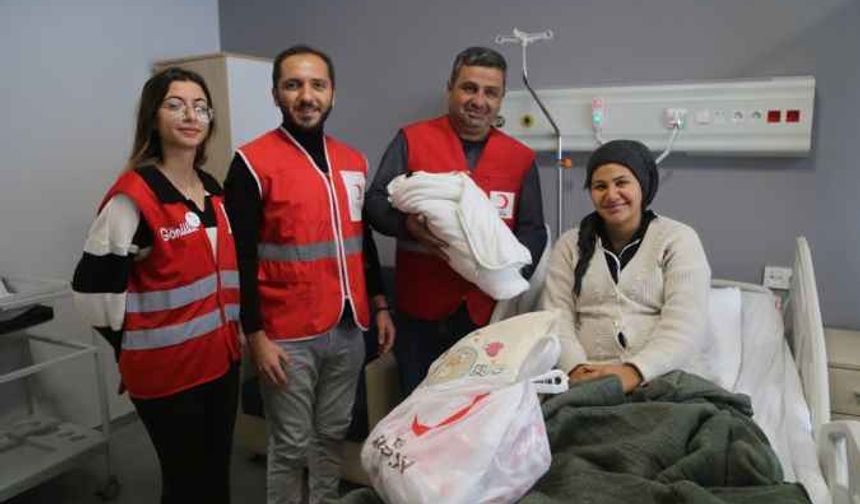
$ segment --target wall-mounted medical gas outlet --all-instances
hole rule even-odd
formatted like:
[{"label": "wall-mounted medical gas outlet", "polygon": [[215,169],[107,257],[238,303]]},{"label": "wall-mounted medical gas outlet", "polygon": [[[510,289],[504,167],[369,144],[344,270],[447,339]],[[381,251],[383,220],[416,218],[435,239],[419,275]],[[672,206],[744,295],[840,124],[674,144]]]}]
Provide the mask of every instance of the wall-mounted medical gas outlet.
[{"label": "wall-mounted medical gas outlet", "polygon": [[[680,121],[678,133],[672,151],[692,154],[713,155],[782,156],[805,156],[810,152],[815,88],[815,78],[803,76],[761,79],[606,87],[538,90],[539,95],[555,118],[562,134],[563,144],[566,150],[590,152],[598,146],[598,137],[605,141],[624,138],[642,141],[654,151],[665,150],[672,121]],[[537,150],[551,151],[557,148],[552,129],[527,91],[511,90],[506,94],[501,114],[509,119],[504,130]],[[527,115],[534,120],[526,127],[523,120]]]},{"label": "wall-mounted medical gas outlet", "polygon": [[680,129],[684,129],[686,125],[688,110],[681,108],[667,108],[664,112],[664,126],[668,129],[676,128]]},{"label": "wall-mounted medical gas outlet", "polygon": [[592,116],[591,114],[593,128],[596,130],[601,130],[604,122],[605,114],[605,106],[603,101],[600,97],[596,97],[592,99]]},{"label": "wall-mounted medical gas outlet", "polygon": [[768,288],[786,290],[790,289],[790,285],[792,274],[792,269],[787,267],[765,266],[763,277],[763,285]]}]

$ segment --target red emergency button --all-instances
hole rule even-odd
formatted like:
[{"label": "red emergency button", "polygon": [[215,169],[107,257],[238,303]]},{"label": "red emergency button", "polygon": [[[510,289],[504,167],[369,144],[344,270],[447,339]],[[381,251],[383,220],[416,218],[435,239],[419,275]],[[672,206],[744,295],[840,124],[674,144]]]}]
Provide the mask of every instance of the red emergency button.
[{"label": "red emergency button", "polygon": [[791,123],[796,123],[800,122],[800,111],[798,110],[788,110],[786,113],[786,122]]},{"label": "red emergency button", "polygon": [[781,120],[781,111],[779,110],[769,110],[767,114],[767,122],[770,123],[779,123]]}]

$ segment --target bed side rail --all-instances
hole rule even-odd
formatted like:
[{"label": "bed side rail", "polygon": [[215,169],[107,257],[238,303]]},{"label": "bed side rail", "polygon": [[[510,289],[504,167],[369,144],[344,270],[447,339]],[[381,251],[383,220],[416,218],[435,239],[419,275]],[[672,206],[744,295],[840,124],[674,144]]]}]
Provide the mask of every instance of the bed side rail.
[{"label": "bed side rail", "polygon": [[819,463],[833,499],[833,504],[860,504],[860,422],[856,421],[839,420],[822,425],[817,438],[817,444]]}]

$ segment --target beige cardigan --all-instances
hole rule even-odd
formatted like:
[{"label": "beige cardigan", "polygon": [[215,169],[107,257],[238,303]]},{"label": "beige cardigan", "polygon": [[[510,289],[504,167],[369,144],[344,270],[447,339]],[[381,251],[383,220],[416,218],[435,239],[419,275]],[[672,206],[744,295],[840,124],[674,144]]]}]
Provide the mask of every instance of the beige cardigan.
[{"label": "beige cardigan", "polygon": [[[577,244],[578,229],[569,230],[554,244],[541,303],[543,309],[559,309],[561,313],[561,332],[562,351],[559,367],[567,372],[584,362],[621,362],[635,365],[646,381],[671,371],[679,369],[705,376],[711,375],[701,350],[706,349],[707,302],[710,280],[710,269],[699,237],[691,227],[663,216],[651,222],[636,254],[619,273],[617,285],[612,279],[599,238],[578,298],[573,295],[574,269],[578,256]],[[625,335],[627,347],[622,346],[617,337],[620,331]]]}]

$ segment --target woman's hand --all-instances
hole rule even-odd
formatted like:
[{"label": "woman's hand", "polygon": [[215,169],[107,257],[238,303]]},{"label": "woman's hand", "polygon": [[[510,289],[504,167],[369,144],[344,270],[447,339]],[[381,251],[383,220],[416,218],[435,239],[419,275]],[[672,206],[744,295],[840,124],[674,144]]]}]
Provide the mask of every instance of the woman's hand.
[{"label": "woman's hand", "polygon": [[625,393],[628,393],[641,384],[643,380],[641,375],[636,367],[630,364],[622,364],[618,365],[606,365],[602,367],[602,376],[610,375],[616,375],[620,380],[622,384],[622,388]]},{"label": "woman's hand", "polygon": [[589,364],[579,364],[569,373],[569,377],[572,382],[586,381],[601,376],[598,371],[596,366]]},{"label": "woman's hand", "polygon": [[569,376],[572,382],[585,381],[609,375],[614,375],[618,377],[621,382],[623,391],[627,393],[631,391],[642,383],[643,379],[637,368],[630,364],[586,364],[577,365],[569,374]]}]

